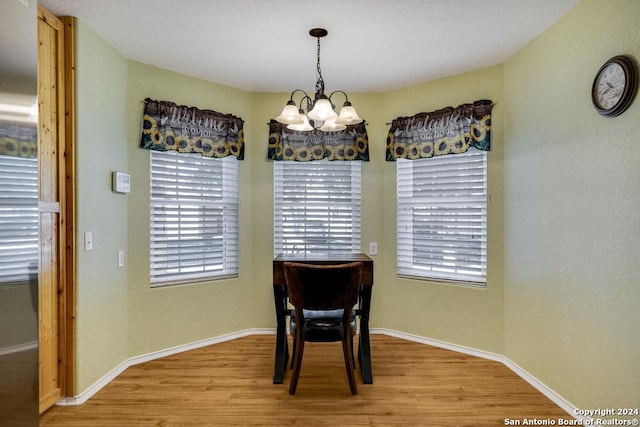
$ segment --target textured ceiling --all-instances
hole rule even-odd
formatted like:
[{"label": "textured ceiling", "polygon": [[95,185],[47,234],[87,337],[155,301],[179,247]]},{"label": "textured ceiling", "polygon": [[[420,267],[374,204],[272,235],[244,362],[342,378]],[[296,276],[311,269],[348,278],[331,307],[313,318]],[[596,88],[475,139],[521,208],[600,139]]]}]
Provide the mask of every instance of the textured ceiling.
[{"label": "textured ceiling", "polygon": [[308,35],[310,28],[321,27],[328,29],[329,35],[321,40],[321,68],[328,92],[339,89],[351,92],[381,92],[502,63],[551,25],[580,0],[232,0],[38,0],[40,4],[56,15],[76,16],[126,58],[244,90],[259,92],[287,92],[299,87],[312,92],[316,78],[316,39]]}]

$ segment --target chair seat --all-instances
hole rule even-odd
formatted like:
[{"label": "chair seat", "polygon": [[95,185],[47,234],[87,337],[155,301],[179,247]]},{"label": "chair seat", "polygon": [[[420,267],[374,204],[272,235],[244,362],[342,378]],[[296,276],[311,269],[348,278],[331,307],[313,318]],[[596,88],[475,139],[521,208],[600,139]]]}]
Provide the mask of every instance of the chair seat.
[{"label": "chair seat", "polygon": [[[304,332],[304,340],[313,342],[342,341],[344,333],[340,323],[342,318],[343,313],[343,309],[329,310],[310,310],[304,309],[303,314],[307,322]],[[293,312],[290,321],[290,333],[295,336],[297,324],[295,317],[295,312]],[[357,327],[356,323],[355,310],[353,313],[350,324],[351,334],[355,334]]]}]

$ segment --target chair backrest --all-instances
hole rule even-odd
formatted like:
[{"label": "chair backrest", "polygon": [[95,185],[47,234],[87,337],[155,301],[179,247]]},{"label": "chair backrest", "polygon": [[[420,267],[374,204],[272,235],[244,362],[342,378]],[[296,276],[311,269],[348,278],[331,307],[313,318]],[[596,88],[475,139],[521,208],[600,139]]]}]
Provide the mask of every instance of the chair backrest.
[{"label": "chair backrest", "polygon": [[289,262],[285,262],[284,266],[285,280],[290,301],[297,309],[320,310],[329,310],[341,308],[350,309],[357,303],[361,278],[362,262],[356,262],[343,264],[317,265]]}]

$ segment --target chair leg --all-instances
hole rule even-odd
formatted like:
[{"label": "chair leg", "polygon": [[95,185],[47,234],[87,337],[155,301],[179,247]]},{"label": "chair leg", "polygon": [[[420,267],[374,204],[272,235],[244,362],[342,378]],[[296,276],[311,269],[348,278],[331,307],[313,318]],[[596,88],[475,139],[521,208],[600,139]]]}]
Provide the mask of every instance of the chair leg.
[{"label": "chair leg", "polygon": [[294,334],[293,339],[293,345],[292,356],[290,365],[290,369],[292,369],[294,365],[294,363],[296,356],[296,348],[297,346],[296,341],[296,337]]},{"label": "chair leg", "polygon": [[352,340],[352,336],[346,336],[342,341],[343,350],[345,366],[350,388],[352,394],[357,394],[357,389],[355,376],[352,364],[353,358],[353,351],[351,346]]},{"label": "chair leg", "polygon": [[293,352],[294,352],[295,356],[293,368],[293,372],[290,384],[289,393],[290,395],[294,395],[296,391],[298,379],[299,377],[301,366],[304,349],[305,340],[298,336],[295,339],[295,344]]},{"label": "chair leg", "polygon": [[355,371],[356,368],[355,355],[354,350],[354,346],[353,344],[354,338],[352,335],[351,339],[350,344],[351,342],[351,352],[352,366]]}]

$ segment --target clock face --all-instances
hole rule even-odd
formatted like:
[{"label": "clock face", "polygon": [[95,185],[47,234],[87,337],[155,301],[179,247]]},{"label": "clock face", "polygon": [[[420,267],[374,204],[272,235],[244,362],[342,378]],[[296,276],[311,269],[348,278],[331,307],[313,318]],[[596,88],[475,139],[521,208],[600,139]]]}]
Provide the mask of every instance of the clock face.
[{"label": "clock face", "polygon": [[596,84],[596,101],[600,108],[607,110],[612,108],[621,100],[625,86],[626,76],[624,70],[620,64],[616,63],[611,63],[604,68],[597,77]]},{"label": "clock face", "polygon": [[596,74],[593,82],[591,95],[594,108],[600,114],[607,117],[615,117],[623,113],[632,103],[638,88],[638,72],[635,60],[631,57],[623,55],[618,55],[608,60],[600,69]]}]

